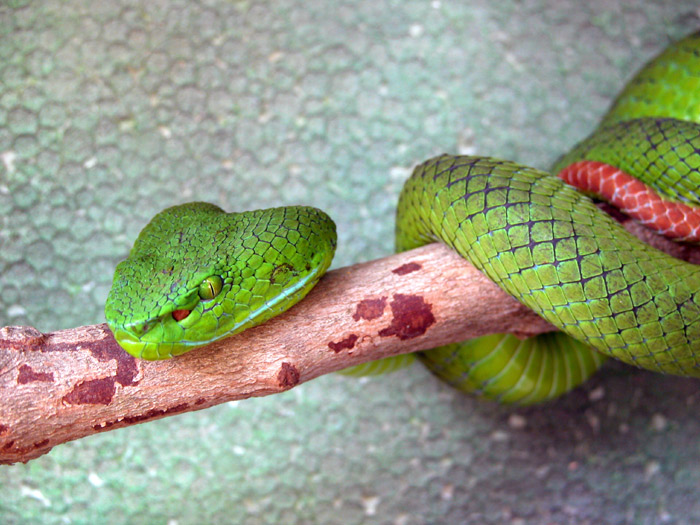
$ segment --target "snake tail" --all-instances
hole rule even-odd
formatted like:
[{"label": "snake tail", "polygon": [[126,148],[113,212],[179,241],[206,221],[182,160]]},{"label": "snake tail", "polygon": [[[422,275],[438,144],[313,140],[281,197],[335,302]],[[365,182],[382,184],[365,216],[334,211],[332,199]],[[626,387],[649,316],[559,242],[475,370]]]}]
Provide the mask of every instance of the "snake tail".
[{"label": "snake tail", "polygon": [[662,197],[649,186],[614,166],[600,162],[590,161],[581,161],[572,164],[561,171],[558,176],[567,183],[583,191],[592,193],[613,205],[622,212],[649,228],[667,237],[681,241],[700,242],[700,210],[696,207]]},{"label": "snake tail", "polygon": [[587,193],[606,200],[628,215],[665,236],[679,240],[696,242],[700,240],[700,182],[700,126],[696,123],[670,118],[644,117],[612,124],[594,133],[557,162],[552,170],[568,183]]}]

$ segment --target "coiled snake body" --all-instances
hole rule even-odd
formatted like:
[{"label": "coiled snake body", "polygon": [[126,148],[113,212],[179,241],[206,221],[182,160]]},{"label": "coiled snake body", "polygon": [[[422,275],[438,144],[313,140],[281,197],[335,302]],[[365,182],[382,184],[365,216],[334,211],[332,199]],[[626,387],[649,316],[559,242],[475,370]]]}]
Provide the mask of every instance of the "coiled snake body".
[{"label": "coiled snake body", "polygon": [[[442,155],[418,166],[402,190],[397,210],[396,247],[401,251],[439,240],[452,247],[506,291],[562,330],[523,341],[511,335],[494,335],[421,353],[421,359],[439,376],[461,390],[478,392],[504,402],[531,403],[553,398],[581,383],[609,356],[653,371],[700,377],[700,267],[683,262],[646,245],[597,208],[590,198],[552,174],[494,158]],[[161,211],[141,232],[128,258],[118,265],[106,306],[106,318],[118,342],[132,355],[148,359],[168,358],[258,324],[288,308],[305,295],[330,265],[336,241],[334,223],[320,210],[298,207],[229,214],[210,204],[191,203]],[[673,45],[642,69],[618,98],[596,132],[558,161],[552,172],[610,200],[646,224],[678,239],[697,241],[700,224],[694,209],[700,202],[700,103],[700,32]]]}]

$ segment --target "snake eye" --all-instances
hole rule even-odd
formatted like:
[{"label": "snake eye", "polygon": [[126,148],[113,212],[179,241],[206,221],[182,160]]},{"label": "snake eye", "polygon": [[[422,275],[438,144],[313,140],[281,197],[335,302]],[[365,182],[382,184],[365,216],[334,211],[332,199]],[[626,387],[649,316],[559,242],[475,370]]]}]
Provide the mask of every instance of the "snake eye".
[{"label": "snake eye", "polygon": [[198,294],[201,299],[206,301],[214,299],[221,291],[223,286],[223,279],[219,276],[214,275],[207,278],[199,285]]}]

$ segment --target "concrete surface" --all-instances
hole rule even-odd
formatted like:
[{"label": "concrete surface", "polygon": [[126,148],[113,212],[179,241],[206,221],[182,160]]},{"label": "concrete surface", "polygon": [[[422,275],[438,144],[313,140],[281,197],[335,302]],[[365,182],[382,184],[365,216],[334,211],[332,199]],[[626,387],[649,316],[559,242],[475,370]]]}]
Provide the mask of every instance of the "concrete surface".
[{"label": "concrete surface", "polygon": [[[412,166],[434,154],[460,151],[496,155],[543,167],[590,131],[615,93],[647,58],[700,25],[696,1],[471,0],[275,1],[6,0],[0,7],[0,324],[30,324],[44,331],[103,321],[102,309],[115,264],[126,254],[138,231],[154,213],[171,204],[204,199],[232,210],[290,203],[312,204],[328,211],[339,225],[340,245],[335,267],[390,254],[395,199]],[[26,465],[0,467],[0,522],[8,523],[149,523],[332,524],[515,523],[700,523],[699,382],[639,372],[613,364],[580,389],[552,404],[528,409],[501,408],[451,391],[420,367],[365,381],[329,375],[279,396],[236,403],[111,432],[67,444]]]}]

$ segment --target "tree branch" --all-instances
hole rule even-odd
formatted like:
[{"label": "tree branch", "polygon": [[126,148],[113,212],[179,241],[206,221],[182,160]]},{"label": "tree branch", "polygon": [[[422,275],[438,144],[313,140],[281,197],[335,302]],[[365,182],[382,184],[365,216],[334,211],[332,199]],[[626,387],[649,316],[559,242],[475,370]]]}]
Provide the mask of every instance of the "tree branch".
[{"label": "tree branch", "polygon": [[[468,263],[443,246],[435,244],[401,254],[329,272],[306,299],[282,315],[258,327],[171,360],[152,362],[138,360],[125,353],[116,343],[105,323],[43,334],[30,327],[6,327],[0,329],[0,463],[26,462],[49,451],[53,446],[88,435],[235,400],[277,393],[324,374],[383,357],[428,349],[439,345],[496,332],[509,332],[528,337],[554,328],[502,291]],[[685,259],[699,259],[700,249],[680,246],[652,235],[652,243]],[[637,229],[649,238],[646,232],[628,221],[628,229]]]}]

